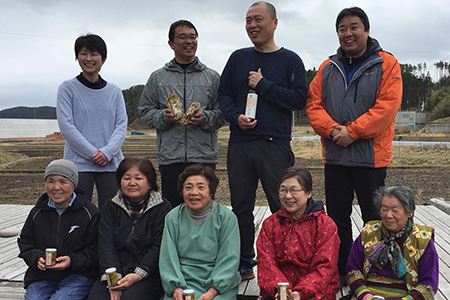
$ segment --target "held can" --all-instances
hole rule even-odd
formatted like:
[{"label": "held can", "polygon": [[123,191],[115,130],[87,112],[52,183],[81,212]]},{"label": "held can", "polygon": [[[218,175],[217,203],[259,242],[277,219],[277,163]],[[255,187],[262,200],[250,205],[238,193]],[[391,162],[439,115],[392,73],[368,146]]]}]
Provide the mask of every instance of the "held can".
[{"label": "held can", "polygon": [[52,266],[56,264],[56,259],[57,249],[55,248],[46,248],[45,251],[45,265],[48,266]]},{"label": "held can", "polygon": [[105,272],[107,279],[107,285],[112,287],[117,285],[118,279],[117,271],[115,267],[113,267],[106,269]]},{"label": "held can", "polygon": [[385,297],[378,295],[374,295],[373,298],[375,300],[385,300]]},{"label": "held can", "polygon": [[277,288],[278,296],[280,300],[285,300],[289,299],[290,294],[289,283],[285,282],[279,282]]},{"label": "held can", "polygon": [[184,300],[195,300],[194,294],[194,290],[190,289],[185,289],[187,290],[183,290]]},{"label": "held can", "polygon": [[245,115],[247,117],[251,120],[253,121],[256,117],[256,110],[257,106],[258,94],[252,89],[250,89],[247,96],[247,100],[246,104]]}]

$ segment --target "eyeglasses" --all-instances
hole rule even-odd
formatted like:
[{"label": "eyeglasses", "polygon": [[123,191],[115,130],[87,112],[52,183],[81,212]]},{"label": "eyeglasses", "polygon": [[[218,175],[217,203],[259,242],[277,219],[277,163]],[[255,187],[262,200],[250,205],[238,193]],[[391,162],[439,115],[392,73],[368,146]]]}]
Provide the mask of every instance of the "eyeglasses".
[{"label": "eyeglasses", "polygon": [[304,190],[302,189],[292,189],[290,190],[282,188],[282,189],[279,190],[279,194],[284,195],[285,195],[289,192],[291,195],[295,195]]},{"label": "eyeglasses", "polygon": [[189,35],[183,34],[179,34],[181,35],[175,36],[175,37],[182,41],[186,41],[188,39],[192,41],[194,41],[198,40],[198,36],[194,34]]}]

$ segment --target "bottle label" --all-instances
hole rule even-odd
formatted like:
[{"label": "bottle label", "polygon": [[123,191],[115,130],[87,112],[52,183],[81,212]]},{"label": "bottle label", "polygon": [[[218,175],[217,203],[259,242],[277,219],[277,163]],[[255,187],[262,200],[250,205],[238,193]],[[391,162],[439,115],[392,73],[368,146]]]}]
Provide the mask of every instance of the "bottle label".
[{"label": "bottle label", "polygon": [[245,112],[245,116],[249,118],[250,119],[256,119],[256,112],[258,96],[256,93],[250,92],[249,92],[247,96],[246,108]]}]

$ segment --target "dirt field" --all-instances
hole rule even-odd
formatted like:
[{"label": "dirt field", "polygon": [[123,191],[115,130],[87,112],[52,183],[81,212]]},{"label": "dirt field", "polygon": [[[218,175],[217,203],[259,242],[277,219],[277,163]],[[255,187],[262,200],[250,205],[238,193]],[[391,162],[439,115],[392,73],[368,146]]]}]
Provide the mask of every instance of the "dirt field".
[{"label": "dirt field", "polygon": [[[44,191],[44,183],[43,178],[44,170],[50,161],[62,157],[64,141],[58,140],[49,140],[47,141],[8,142],[0,142],[0,200],[0,204],[35,204],[36,200]],[[416,192],[420,205],[431,198],[443,198],[450,201],[450,149],[427,148],[397,147],[394,151],[393,165],[388,168],[386,184],[401,183],[409,186]],[[296,166],[309,168],[313,176],[313,198],[324,201],[324,187],[323,168],[320,151],[320,142],[298,141],[292,143],[296,157]],[[148,156],[156,166],[155,151],[155,138],[150,136],[127,138],[123,147],[123,151],[126,156]],[[227,138],[223,136],[220,140],[220,158],[217,170],[220,182],[215,198],[222,203],[229,204],[229,194],[226,170],[226,148]],[[257,205],[267,205],[264,193],[260,187],[257,192]]]}]

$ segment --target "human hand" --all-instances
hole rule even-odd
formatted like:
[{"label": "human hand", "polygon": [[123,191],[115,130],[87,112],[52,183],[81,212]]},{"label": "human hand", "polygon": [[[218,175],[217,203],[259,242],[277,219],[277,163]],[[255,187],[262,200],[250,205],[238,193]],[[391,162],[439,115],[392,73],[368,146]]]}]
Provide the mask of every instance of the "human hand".
[{"label": "human hand", "polygon": [[123,292],[122,290],[113,290],[109,289],[110,296],[110,300],[120,300],[121,296]]},{"label": "human hand", "polygon": [[245,115],[241,114],[238,118],[238,124],[241,129],[245,131],[251,129],[252,129],[256,126],[257,122],[257,120],[256,119],[252,121],[247,117]]},{"label": "human hand", "polygon": [[164,121],[167,123],[177,123],[179,121],[172,113],[169,108],[165,108],[163,118],[164,116]]},{"label": "human hand", "polygon": [[62,270],[66,269],[70,266],[71,260],[69,256],[61,256],[56,258],[56,264],[52,266],[46,266],[46,269],[55,270]]},{"label": "human hand", "polygon": [[300,295],[297,291],[293,291],[290,296],[289,299],[290,300],[299,300],[301,299]]},{"label": "human hand", "polygon": [[199,300],[211,300],[215,298],[218,293],[218,291],[214,288],[211,287],[207,292],[200,296],[201,297],[197,299]]},{"label": "human hand", "polygon": [[196,114],[192,115],[192,116],[189,121],[187,125],[190,126],[196,125],[200,125],[202,123],[204,115],[203,112],[199,111]]},{"label": "human hand", "polygon": [[254,89],[257,85],[263,76],[261,70],[261,68],[259,68],[258,71],[251,71],[249,72],[248,83],[249,86]]},{"label": "human hand", "polygon": [[93,161],[97,164],[101,166],[106,166],[108,164],[108,160],[106,156],[100,151],[97,151],[93,156]]},{"label": "human hand", "polygon": [[41,256],[38,260],[37,265],[38,269],[42,271],[45,271],[46,270],[45,259],[42,257]]},{"label": "human hand", "polygon": [[336,128],[334,128],[331,133],[330,135],[332,139],[333,138],[340,133],[340,129]]},{"label": "human hand", "polygon": [[362,299],[363,300],[373,300],[374,299],[372,294],[370,293],[366,294]]},{"label": "human hand", "polygon": [[183,293],[183,289],[181,288],[177,288],[173,290],[172,295],[174,300],[184,300],[183,297],[184,299],[183,295],[184,297]]},{"label": "human hand", "polygon": [[335,141],[339,146],[346,147],[355,141],[350,137],[350,136],[346,128],[346,126],[337,126],[334,128],[339,130],[339,133],[333,137],[333,141]]},{"label": "human hand", "polygon": [[120,290],[122,291],[128,288],[135,283],[143,279],[142,278],[140,275],[139,275],[135,273],[129,273],[117,282],[117,285],[112,287],[108,287],[110,291],[111,290]]}]

